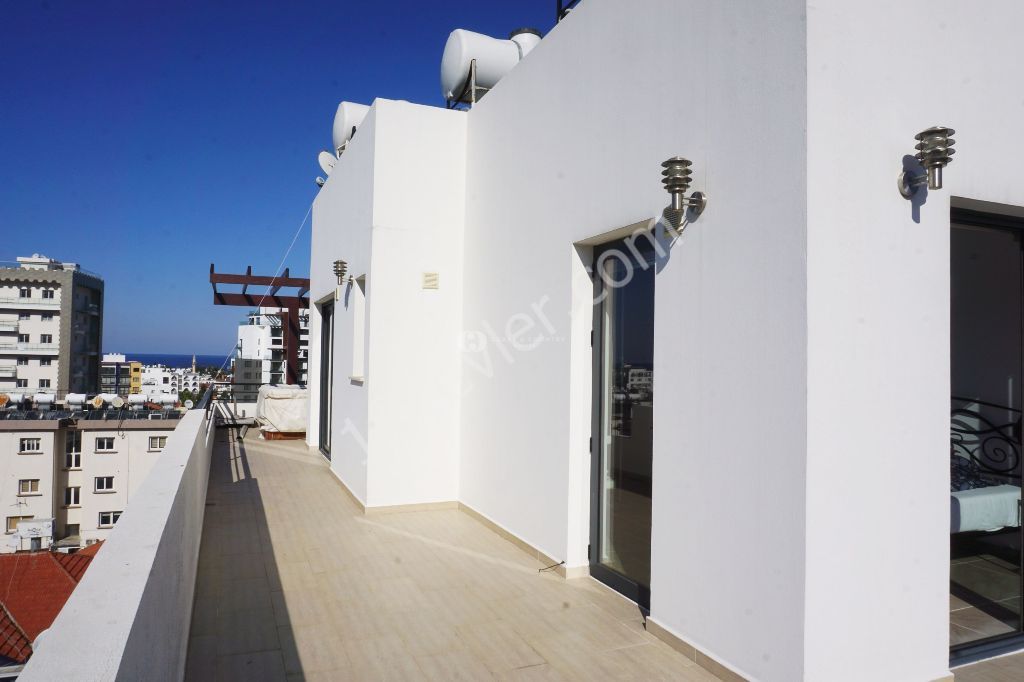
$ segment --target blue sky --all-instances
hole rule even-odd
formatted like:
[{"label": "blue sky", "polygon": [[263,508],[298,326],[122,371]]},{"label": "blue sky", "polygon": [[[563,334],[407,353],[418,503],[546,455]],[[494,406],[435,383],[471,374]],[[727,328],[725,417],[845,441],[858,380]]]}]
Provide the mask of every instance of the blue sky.
[{"label": "blue sky", "polygon": [[[103,276],[106,284],[104,351],[220,354],[232,348],[242,308],[214,307],[207,277],[211,261],[222,271],[274,272],[314,196],[317,152],[329,148],[333,113],[341,99],[367,103],[377,96],[442,106],[438,76],[443,45],[451,29],[465,28],[503,37],[514,28],[533,25],[546,33],[554,22],[555,0],[399,2],[103,2],[17,0],[0,6],[0,262],[36,252],[77,263]],[[310,226],[308,222],[286,263],[294,274],[308,275]]]}]

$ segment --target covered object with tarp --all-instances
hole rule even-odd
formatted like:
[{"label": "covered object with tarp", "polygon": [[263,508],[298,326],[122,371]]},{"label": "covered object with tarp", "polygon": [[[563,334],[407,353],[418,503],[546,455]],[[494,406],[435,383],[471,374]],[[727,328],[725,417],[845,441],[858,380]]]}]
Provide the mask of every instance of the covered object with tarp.
[{"label": "covered object with tarp", "polygon": [[256,407],[256,417],[264,436],[268,439],[295,438],[304,438],[307,426],[309,406],[308,389],[291,386],[277,386],[263,385],[259,390]]}]

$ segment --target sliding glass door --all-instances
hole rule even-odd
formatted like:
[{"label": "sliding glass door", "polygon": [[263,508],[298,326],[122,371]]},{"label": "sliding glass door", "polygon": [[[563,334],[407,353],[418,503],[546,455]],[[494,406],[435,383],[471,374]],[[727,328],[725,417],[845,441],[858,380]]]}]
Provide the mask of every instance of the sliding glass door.
[{"label": "sliding glass door", "polygon": [[1024,258],[1020,228],[985,214],[954,211],[951,238],[951,399],[950,641],[954,660],[1006,645],[1024,632],[1021,604],[1024,587],[1022,579],[1021,486],[1021,415],[1024,368]]},{"label": "sliding glass door", "polygon": [[592,442],[592,472],[590,574],[645,607],[649,607],[652,470],[653,400],[654,251],[645,235],[635,240],[613,242],[597,250],[594,266],[596,299],[594,313],[594,432]]},{"label": "sliding glass door", "polygon": [[331,456],[331,429],[332,407],[333,369],[333,350],[334,306],[333,301],[320,305],[321,319],[319,415],[319,449],[329,460]]}]

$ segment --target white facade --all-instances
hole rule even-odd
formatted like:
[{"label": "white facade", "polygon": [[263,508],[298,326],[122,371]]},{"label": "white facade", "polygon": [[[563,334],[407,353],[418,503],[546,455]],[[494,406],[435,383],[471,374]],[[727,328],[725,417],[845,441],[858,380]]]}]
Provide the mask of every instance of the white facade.
[{"label": "white facade", "polygon": [[[248,315],[245,323],[239,324],[235,358],[235,383],[281,384],[286,382],[286,351],[283,344],[282,309],[273,307],[262,307]],[[299,382],[307,384],[308,311],[302,308],[299,312]]]},{"label": "white facade", "polygon": [[16,541],[15,529],[19,519],[55,519],[54,538],[78,537],[82,546],[106,538],[120,513],[145,479],[163,450],[178,421],[174,419],[152,421],[128,419],[120,423],[100,420],[80,419],[72,429],[64,421],[10,418],[0,421],[0,504],[3,511],[6,542],[0,542],[0,553],[29,548]]},{"label": "white facade", "polygon": [[212,383],[213,379],[210,375],[199,372],[194,372],[189,368],[172,368],[161,365],[143,365],[142,370],[142,380],[141,393],[148,396],[152,399],[158,399],[162,396],[172,396],[177,397],[180,392],[187,389],[194,394],[205,384]]},{"label": "white facade", "polygon": [[[366,507],[458,500],[574,571],[588,567],[591,473],[593,283],[588,272],[596,246],[651,224],[669,200],[660,183],[660,161],[678,154],[694,160],[694,188],[710,194],[709,208],[676,239],[659,238],[667,254],[657,262],[654,326],[653,468],[650,621],[746,678],[773,680],[931,680],[949,675],[950,498],[948,453],[950,433],[950,207],[963,206],[1016,216],[1024,205],[1016,125],[1024,81],[1013,50],[1024,8],[1003,0],[964,14],[955,2],[774,3],[770,10],[757,3],[585,1],[468,113],[377,99],[313,204],[309,445],[318,445],[322,309],[334,304],[330,467]],[[946,187],[912,203],[898,194],[895,181],[917,132],[939,122],[957,127],[957,156],[946,172]],[[361,283],[338,287],[331,266],[338,258]],[[437,290],[422,288],[424,273],[439,273]]]},{"label": "white facade", "polygon": [[17,257],[17,268],[0,268],[0,393],[51,393],[62,397],[65,392],[92,392],[98,387],[98,358],[102,335],[103,282],[100,278],[81,269],[76,263],[62,262],[36,254],[30,257]]}]

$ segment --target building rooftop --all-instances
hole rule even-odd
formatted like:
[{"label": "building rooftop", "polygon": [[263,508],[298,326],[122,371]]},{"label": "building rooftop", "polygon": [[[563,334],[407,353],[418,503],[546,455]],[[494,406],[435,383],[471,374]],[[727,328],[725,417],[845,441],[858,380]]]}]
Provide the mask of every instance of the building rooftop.
[{"label": "building rooftop", "polygon": [[302,441],[261,441],[251,433],[244,441],[219,433],[211,467],[185,679],[477,679],[621,679],[712,680],[716,677],[644,630],[644,619],[634,604],[590,579],[565,580],[547,571],[538,561],[465,512],[453,508],[365,515],[330,471],[325,460]]},{"label": "building rooftop", "polygon": [[40,634],[50,626],[85,573],[101,544],[97,543],[75,554],[67,554],[44,551],[0,555],[0,637],[0,656],[23,664],[32,654],[32,644]]}]

